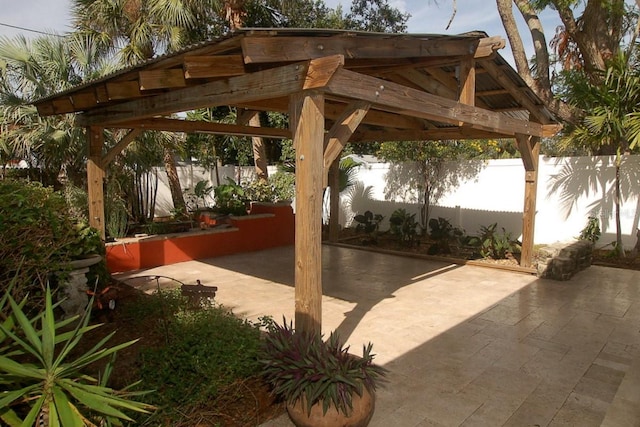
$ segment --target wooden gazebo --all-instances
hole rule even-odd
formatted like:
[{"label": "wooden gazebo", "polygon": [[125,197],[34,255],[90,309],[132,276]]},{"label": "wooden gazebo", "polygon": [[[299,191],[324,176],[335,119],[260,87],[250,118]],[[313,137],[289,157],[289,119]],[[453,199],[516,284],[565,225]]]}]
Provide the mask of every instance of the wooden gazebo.
[{"label": "wooden gazebo", "polygon": [[[503,39],[476,32],[455,36],[369,33],[334,30],[245,29],[176,53],[154,59],[35,102],[41,116],[78,112],[76,124],[87,128],[90,223],[104,233],[103,178],[107,164],[144,130],[215,133],[293,139],[296,155],[295,319],[297,328],[321,330],[321,202],[324,185],[337,185],[336,161],[347,141],[438,140],[496,138],[513,138],[521,154],[526,172],[521,265],[531,265],[534,232],[539,144],[540,137],[553,135],[560,127],[543,103],[496,51],[506,45]],[[172,113],[224,105],[235,107],[250,114],[260,111],[288,112],[290,129],[283,129],[188,121],[169,117]],[[130,130],[123,139],[107,152],[104,145],[105,128]],[[338,226],[333,220],[330,227],[334,237]],[[334,196],[331,218],[337,209],[337,200]]]}]

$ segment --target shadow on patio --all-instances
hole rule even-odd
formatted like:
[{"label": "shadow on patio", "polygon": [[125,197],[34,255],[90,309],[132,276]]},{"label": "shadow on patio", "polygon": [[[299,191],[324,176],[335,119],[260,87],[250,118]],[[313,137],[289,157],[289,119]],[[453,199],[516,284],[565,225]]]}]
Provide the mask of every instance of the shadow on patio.
[{"label": "shadow on patio", "polygon": [[[640,272],[599,267],[591,267],[567,282],[540,280],[530,276],[468,266],[464,267],[335,247],[323,247],[323,331],[338,329],[342,338],[357,352],[362,344],[373,341],[378,362],[390,369],[389,384],[380,391],[372,426],[425,426],[569,425],[596,426],[602,422],[621,384],[635,373],[634,363],[640,354],[640,336],[637,325],[640,318]],[[293,248],[278,249],[160,267],[137,273],[170,276],[187,283],[199,281],[219,287],[217,300],[239,315],[254,319],[263,315],[292,318],[294,309],[293,276]],[[638,425],[638,410],[624,405],[614,415],[619,417],[611,425]],[[287,417],[267,423],[271,426],[289,426]]]}]

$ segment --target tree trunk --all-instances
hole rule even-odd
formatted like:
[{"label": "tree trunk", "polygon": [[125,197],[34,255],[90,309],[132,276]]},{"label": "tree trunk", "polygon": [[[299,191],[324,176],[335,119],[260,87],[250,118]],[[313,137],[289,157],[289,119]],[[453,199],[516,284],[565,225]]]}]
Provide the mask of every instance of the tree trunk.
[{"label": "tree trunk", "polygon": [[620,209],[621,198],[620,177],[620,172],[621,158],[619,154],[617,154],[615,162],[615,196],[614,200],[615,206],[616,237],[616,250],[619,258],[625,258],[625,253],[622,240],[621,226]]},{"label": "tree trunk", "polygon": [[[262,181],[268,181],[267,157],[263,137],[252,137],[252,144],[255,168],[258,179]],[[259,127],[261,126],[259,113],[255,113],[249,120],[249,126],[255,127]]]},{"label": "tree trunk", "polygon": [[186,206],[175,163],[172,150],[167,147],[163,147],[164,154],[163,159],[171,193],[174,209],[177,212],[182,212],[186,215]]}]

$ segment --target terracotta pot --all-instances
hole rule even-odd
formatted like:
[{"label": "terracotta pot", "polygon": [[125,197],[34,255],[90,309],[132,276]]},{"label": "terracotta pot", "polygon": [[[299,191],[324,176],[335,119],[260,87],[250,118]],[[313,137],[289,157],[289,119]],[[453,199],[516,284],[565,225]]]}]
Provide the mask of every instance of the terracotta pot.
[{"label": "terracotta pot", "polygon": [[294,424],[298,427],[364,427],[368,425],[372,417],[375,407],[375,395],[369,392],[365,386],[362,397],[354,394],[352,399],[353,407],[351,413],[348,415],[338,411],[332,404],[324,415],[323,411],[322,401],[317,403],[311,408],[311,414],[307,413],[306,399],[300,399],[293,405],[287,404],[287,409],[289,416]]}]

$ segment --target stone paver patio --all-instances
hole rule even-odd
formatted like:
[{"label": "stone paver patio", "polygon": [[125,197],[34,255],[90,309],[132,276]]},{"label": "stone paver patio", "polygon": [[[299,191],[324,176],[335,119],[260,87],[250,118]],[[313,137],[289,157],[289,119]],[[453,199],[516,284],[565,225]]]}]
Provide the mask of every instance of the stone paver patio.
[{"label": "stone paver patio", "polygon": [[[376,409],[371,425],[376,426],[640,426],[640,272],[592,266],[565,282],[542,280],[532,276],[470,266],[462,266],[335,247],[325,246],[323,250],[323,331],[337,330],[357,354],[368,341],[373,342],[377,362],[389,369],[388,384],[378,391]],[[218,287],[217,301],[240,315],[254,320],[263,315],[292,319],[294,314],[293,247],[287,247],[258,252],[182,263],[121,275],[120,278],[142,275],[169,276],[186,283],[200,282]],[[264,425],[274,427],[291,425],[286,415]]]}]

